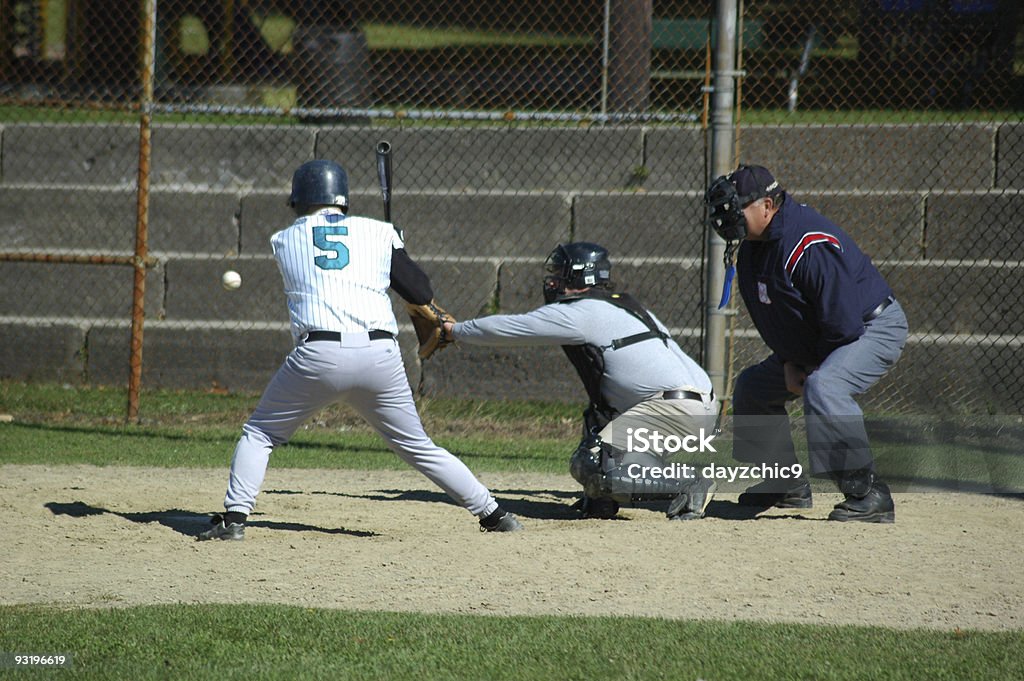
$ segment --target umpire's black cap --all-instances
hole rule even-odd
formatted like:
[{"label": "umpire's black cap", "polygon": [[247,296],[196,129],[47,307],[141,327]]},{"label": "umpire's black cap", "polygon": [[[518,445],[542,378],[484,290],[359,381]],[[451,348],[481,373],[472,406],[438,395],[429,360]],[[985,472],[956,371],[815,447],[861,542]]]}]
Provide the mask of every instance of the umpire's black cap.
[{"label": "umpire's black cap", "polygon": [[782,193],[783,189],[770,172],[765,167],[757,165],[740,165],[728,178],[734,185],[740,198],[742,208],[759,199],[770,196],[774,197]]}]

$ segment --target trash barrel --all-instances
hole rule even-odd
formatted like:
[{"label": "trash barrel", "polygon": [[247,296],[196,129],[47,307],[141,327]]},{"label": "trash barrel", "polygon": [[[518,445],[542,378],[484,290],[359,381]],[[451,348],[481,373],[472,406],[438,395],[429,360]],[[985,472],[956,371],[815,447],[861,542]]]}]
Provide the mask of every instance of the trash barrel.
[{"label": "trash barrel", "polygon": [[361,31],[342,31],[329,26],[300,26],[296,27],[293,37],[297,84],[297,105],[304,109],[321,109],[326,111],[305,112],[299,117],[306,122],[366,122],[367,118],[354,112],[340,112],[335,110],[367,108],[369,101],[369,59],[366,37]]}]

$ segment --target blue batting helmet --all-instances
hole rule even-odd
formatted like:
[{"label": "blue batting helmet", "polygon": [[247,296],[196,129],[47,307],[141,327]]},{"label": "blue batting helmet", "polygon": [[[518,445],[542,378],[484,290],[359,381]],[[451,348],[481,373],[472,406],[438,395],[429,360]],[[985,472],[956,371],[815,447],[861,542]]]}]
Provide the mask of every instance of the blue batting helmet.
[{"label": "blue batting helmet", "polygon": [[314,160],[303,164],[293,173],[291,193],[287,204],[299,215],[305,214],[312,205],[338,206],[344,210],[348,207],[348,196],[349,192],[347,174],[339,164],[328,160]]}]

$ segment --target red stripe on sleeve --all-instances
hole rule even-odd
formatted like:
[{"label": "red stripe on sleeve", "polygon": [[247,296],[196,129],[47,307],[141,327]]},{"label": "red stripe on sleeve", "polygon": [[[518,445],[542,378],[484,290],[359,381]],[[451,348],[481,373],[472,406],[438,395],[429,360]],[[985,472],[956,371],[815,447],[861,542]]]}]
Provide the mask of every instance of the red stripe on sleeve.
[{"label": "red stripe on sleeve", "polygon": [[838,238],[830,234],[822,232],[809,232],[803,236],[799,242],[794,248],[787,259],[785,267],[787,274],[791,275],[808,247],[818,243],[827,243],[842,251],[842,246]]}]

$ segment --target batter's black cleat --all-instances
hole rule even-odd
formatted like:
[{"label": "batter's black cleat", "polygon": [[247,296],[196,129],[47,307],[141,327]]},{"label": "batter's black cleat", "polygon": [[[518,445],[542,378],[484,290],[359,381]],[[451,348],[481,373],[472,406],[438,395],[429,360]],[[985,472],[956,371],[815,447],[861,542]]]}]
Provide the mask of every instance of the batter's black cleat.
[{"label": "batter's black cleat", "polygon": [[771,507],[786,509],[808,509],[813,507],[812,491],[809,482],[805,479],[799,479],[794,486],[780,491],[782,483],[772,480],[767,480],[752,486],[737,498],[740,505],[766,509]]},{"label": "batter's black cleat", "polygon": [[222,516],[217,515],[212,518],[213,527],[209,530],[200,533],[197,537],[197,541],[219,540],[236,541],[244,540],[244,524],[238,523],[232,523],[226,524]]},{"label": "batter's black cleat", "polygon": [[584,519],[612,519],[616,518],[620,507],[619,503],[613,499],[605,497],[603,498],[595,498],[584,495],[573,507],[580,512]]},{"label": "batter's black cleat", "polygon": [[835,506],[827,519],[842,522],[866,522],[888,524],[895,523],[894,503],[889,488],[884,482],[873,480],[870,488],[864,496],[855,496],[847,494],[845,500]]},{"label": "batter's black cleat", "polygon": [[688,483],[688,490],[677,495],[670,503],[666,513],[669,520],[696,520],[704,517],[707,507],[713,498],[717,485],[713,480],[701,478]]},{"label": "batter's black cleat", "polygon": [[519,522],[515,515],[499,508],[487,517],[480,520],[480,526],[481,532],[509,532],[520,531],[524,529],[523,525]]}]

